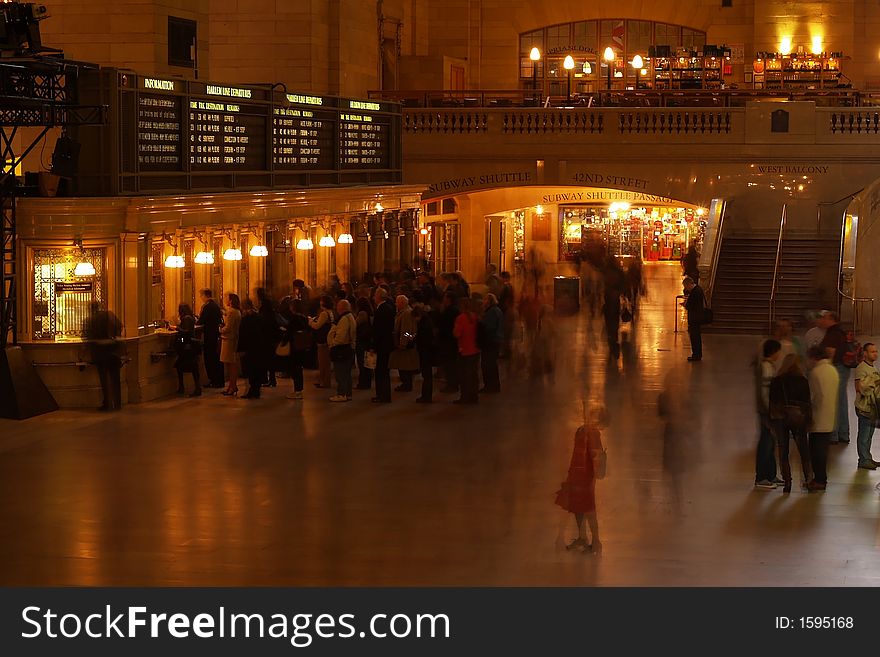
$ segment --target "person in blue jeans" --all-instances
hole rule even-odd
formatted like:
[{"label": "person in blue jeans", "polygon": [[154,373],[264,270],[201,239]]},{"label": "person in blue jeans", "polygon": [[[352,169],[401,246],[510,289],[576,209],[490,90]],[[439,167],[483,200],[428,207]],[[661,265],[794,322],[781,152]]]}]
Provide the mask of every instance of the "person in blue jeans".
[{"label": "person in blue jeans", "polygon": [[823,311],[816,325],[826,329],[825,335],[820,345],[825,350],[828,357],[832,362],[839,375],[838,402],[837,416],[835,429],[832,433],[830,443],[835,444],[839,443],[848,444],[850,440],[848,391],[848,385],[851,369],[844,364],[847,342],[847,335],[840,325],[838,315],[831,311]]},{"label": "person in blue jeans", "polygon": [[856,396],[855,407],[858,423],[857,447],[858,451],[858,468],[872,470],[876,469],[880,464],[872,458],[871,451],[872,441],[877,413],[877,395],[880,390],[880,374],[874,364],[878,356],[878,349],[874,343],[866,343],[863,348],[863,358],[856,369],[855,378],[855,384]]}]

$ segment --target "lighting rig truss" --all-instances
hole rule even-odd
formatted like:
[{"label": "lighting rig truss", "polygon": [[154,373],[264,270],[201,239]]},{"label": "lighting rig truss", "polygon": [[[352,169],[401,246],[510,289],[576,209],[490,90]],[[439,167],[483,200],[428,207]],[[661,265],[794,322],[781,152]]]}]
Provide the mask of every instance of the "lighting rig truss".
[{"label": "lighting rig truss", "polygon": [[[77,102],[76,82],[83,69],[97,69],[97,65],[65,60],[57,56],[44,57],[23,55],[0,59],[0,216],[0,263],[2,267],[2,288],[0,292],[0,349],[16,343],[17,325],[16,279],[18,275],[16,240],[16,198],[20,192],[15,172],[23,160],[45,137],[51,129],[88,125],[102,125],[106,124],[107,106],[81,105]],[[16,153],[15,142],[21,128],[41,128],[35,135],[30,131]]]}]

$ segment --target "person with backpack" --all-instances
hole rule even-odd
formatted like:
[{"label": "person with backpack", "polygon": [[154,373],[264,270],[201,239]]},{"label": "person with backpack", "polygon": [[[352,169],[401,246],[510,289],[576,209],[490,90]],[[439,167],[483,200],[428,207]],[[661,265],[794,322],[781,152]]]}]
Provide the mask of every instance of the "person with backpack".
[{"label": "person with backpack", "polygon": [[855,371],[855,386],[856,396],[855,407],[858,424],[857,442],[858,458],[858,468],[863,469],[873,470],[880,466],[880,462],[873,460],[871,453],[872,441],[875,425],[878,419],[877,405],[880,392],[880,374],[875,365],[878,355],[877,346],[873,343],[865,343],[863,350],[863,358]]},{"label": "person with backpack", "polygon": [[792,477],[789,456],[790,441],[793,437],[800,456],[805,486],[812,480],[812,470],[807,435],[807,431],[812,422],[812,409],[809,383],[802,370],[799,356],[790,353],[784,358],[777,375],[771,381],[769,392],[770,411],[779,454],[779,461],[783,482],[783,493],[791,493]]},{"label": "person with backpack", "polygon": [[462,297],[459,301],[460,312],[455,321],[453,331],[458,347],[461,396],[453,403],[462,404],[474,404],[478,403],[480,349],[477,345],[478,317],[472,310],[472,303],[470,297]]},{"label": "person with backpack", "polygon": [[820,345],[825,351],[838,373],[839,377],[839,382],[836,425],[830,440],[830,444],[848,444],[850,439],[848,392],[848,386],[850,375],[850,369],[856,367],[861,359],[857,354],[858,346],[841,326],[839,321],[839,317],[834,311],[824,311],[817,324],[825,330],[825,335]]}]

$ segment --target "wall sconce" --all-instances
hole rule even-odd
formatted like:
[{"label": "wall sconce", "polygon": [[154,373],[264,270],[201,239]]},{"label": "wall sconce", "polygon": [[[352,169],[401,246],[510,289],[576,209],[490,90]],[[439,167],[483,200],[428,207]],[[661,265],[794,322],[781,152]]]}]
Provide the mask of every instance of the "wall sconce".
[{"label": "wall sconce", "polygon": [[250,250],[249,255],[255,257],[268,257],[268,250],[266,246],[261,244],[258,244],[253,246]]},{"label": "wall sconce", "polygon": [[168,235],[164,235],[164,239],[173,247],[173,254],[168,256],[165,261],[164,264],[166,268],[181,269],[185,267],[185,262],[183,256],[178,255],[178,248],[176,242]]},{"label": "wall sconce", "polygon": [[319,243],[320,247],[336,247],[336,242],[332,236],[328,234],[320,238]]},{"label": "wall sconce", "polygon": [[539,216],[543,215],[544,211],[544,209],[542,205],[537,205],[536,208],[535,213]]},{"label": "wall sconce", "polygon": [[242,260],[242,254],[240,249],[236,248],[230,248],[225,251],[223,256],[224,260],[231,261],[238,261]]},{"label": "wall sconce", "polygon": [[314,243],[308,236],[299,240],[296,246],[297,250],[310,250],[314,249]]},{"label": "wall sconce", "polygon": [[213,252],[203,250],[197,253],[194,258],[194,262],[197,264],[213,265],[215,261]]},{"label": "wall sconce", "polygon": [[353,244],[353,237],[350,233],[346,232],[339,235],[336,243],[343,244]]},{"label": "wall sconce", "polygon": [[96,273],[94,266],[91,262],[85,260],[85,257],[83,251],[83,243],[82,238],[79,238],[74,241],[74,246],[78,247],[80,251],[80,260],[76,265],[74,271],[74,276],[79,276],[83,277],[90,276],[94,276]]},{"label": "wall sconce", "polygon": [[427,235],[428,235],[429,232],[427,228],[425,227],[424,227],[419,230],[420,234],[424,236]]},{"label": "wall sconce", "polygon": [[384,207],[383,207],[382,203],[377,201],[375,205],[375,212],[380,213],[384,211]]}]

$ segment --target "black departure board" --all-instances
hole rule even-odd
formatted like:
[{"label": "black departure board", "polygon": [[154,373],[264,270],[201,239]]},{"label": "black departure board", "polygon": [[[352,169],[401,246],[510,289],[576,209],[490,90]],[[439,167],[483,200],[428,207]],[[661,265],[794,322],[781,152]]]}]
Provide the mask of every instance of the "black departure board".
[{"label": "black departure board", "polygon": [[336,113],[293,107],[274,107],[272,153],[275,169],[305,169],[328,170],[334,168],[334,141],[337,118]]},{"label": "black departure board", "polygon": [[76,189],[78,194],[134,194],[162,192],[393,183],[401,182],[401,116],[399,104],[290,93],[281,85],[230,86],[176,78],[152,78],[114,69],[102,69],[96,73],[86,73],[79,82],[81,96],[90,99],[115,98],[119,127],[109,126],[105,130],[76,133],[88,152],[98,154],[111,147],[119,154],[115,157],[94,156],[94,162],[82,162]]},{"label": "black departure board", "polygon": [[218,100],[192,100],[189,105],[189,145],[190,165],[195,170],[217,169],[260,170],[266,168],[266,127],[268,106]]},{"label": "black departure board", "polygon": [[144,93],[138,96],[137,149],[137,159],[140,169],[146,171],[180,171],[183,164],[181,148],[183,122],[180,97]]},{"label": "black departure board", "polygon": [[387,168],[389,159],[390,147],[390,126],[388,120],[378,115],[361,112],[343,112],[340,116],[339,147],[339,165],[341,169]]}]

